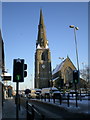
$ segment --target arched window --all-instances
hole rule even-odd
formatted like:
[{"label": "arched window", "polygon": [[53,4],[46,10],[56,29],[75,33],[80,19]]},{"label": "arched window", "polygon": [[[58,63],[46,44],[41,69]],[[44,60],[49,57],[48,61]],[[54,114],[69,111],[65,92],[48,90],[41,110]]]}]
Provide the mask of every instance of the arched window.
[{"label": "arched window", "polygon": [[65,79],[66,83],[68,83],[73,80],[73,71],[71,67],[67,67],[65,70]]},{"label": "arched window", "polygon": [[46,54],[42,53],[41,60],[45,61],[45,55]]}]

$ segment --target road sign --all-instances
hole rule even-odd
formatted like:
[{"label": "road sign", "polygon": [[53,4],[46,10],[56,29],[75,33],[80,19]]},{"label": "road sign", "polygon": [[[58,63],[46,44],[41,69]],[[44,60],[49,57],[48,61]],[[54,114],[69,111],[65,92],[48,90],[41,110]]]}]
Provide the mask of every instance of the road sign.
[{"label": "road sign", "polygon": [[3,76],[3,79],[1,80],[6,81],[11,81],[11,76]]}]

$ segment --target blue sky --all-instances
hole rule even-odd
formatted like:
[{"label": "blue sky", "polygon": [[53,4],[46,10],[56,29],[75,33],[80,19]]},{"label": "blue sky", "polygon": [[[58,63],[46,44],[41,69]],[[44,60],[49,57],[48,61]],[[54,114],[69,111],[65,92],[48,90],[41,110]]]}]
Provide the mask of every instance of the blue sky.
[{"label": "blue sky", "polygon": [[8,73],[9,71],[12,76],[13,68],[13,59],[21,58],[25,59],[25,63],[27,63],[28,67],[28,75],[24,83],[21,83],[21,88],[23,87],[28,88],[26,87],[32,88],[33,81],[34,77],[34,56],[36,48],[36,43],[38,31],[38,27],[40,14],[40,8],[42,8],[43,12],[45,26],[46,28],[46,32],[47,38],[49,42],[49,47],[51,52],[52,68],[52,69],[56,67],[56,65],[60,63],[62,61],[61,60],[57,58],[62,57],[66,58],[67,56],[68,55],[76,67],[77,67],[76,60],[75,43],[74,38],[74,30],[69,28],[69,25],[74,25],[79,27],[79,29],[76,33],[78,48],[78,52],[80,69],[82,69],[82,63],[83,61],[86,65],[88,62],[88,3],[86,2],[55,2],[47,2],[43,3],[37,2],[23,2],[15,2],[11,3],[7,2],[3,2],[5,3],[2,3],[2,36],[4,41],[5,47],[5,55],[6,69],[8,69]]}]

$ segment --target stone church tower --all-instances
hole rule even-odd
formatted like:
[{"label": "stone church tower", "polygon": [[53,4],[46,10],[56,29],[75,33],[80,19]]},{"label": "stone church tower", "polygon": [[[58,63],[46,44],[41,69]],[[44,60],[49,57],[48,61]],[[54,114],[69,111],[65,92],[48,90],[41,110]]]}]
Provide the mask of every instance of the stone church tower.
[{"label": "stone church tower", "polygon": [[35,58],[35,88],[43,88],[48,87],[50,86],[51,74],[51,58],[50,51],[48,45],[48,41],[46,37],[46,33],[45,29],[43,16],[42,14],[42,10],[40,10],[40,19],[38,27],[38,35],[36,43],[36,47]]}]

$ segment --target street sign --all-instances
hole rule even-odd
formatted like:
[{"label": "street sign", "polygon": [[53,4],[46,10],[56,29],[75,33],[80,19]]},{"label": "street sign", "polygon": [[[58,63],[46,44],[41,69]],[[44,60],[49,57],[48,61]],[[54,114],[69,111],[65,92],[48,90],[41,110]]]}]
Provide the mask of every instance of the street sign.
[{"label": "street sign", "polygon": [[11,81],[11,76],[3,76],[3,79],[1,80],[6,81]]}]

